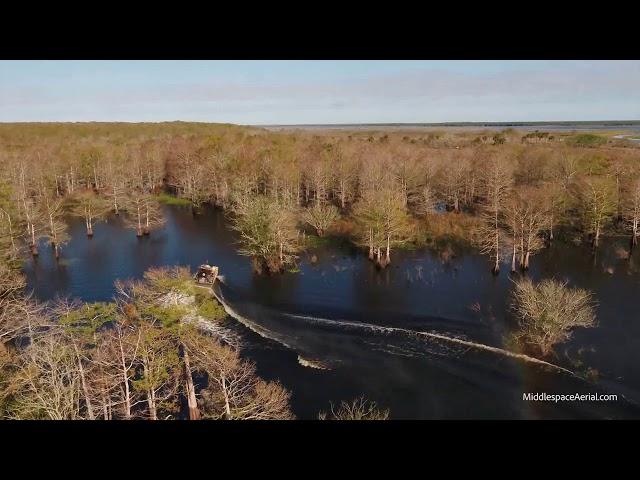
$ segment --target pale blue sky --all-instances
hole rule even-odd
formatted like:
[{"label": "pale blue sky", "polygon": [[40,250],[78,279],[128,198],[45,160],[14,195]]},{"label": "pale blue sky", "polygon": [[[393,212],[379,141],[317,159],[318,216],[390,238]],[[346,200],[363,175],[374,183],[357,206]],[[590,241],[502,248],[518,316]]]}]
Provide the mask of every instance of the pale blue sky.
[{"label": "pale blue sky", "polygon": [[250,124],[444,122],[461,121],[625,120],[640,119],[640,62],[636,61],[0,61],[0,121],[202,121]]}]

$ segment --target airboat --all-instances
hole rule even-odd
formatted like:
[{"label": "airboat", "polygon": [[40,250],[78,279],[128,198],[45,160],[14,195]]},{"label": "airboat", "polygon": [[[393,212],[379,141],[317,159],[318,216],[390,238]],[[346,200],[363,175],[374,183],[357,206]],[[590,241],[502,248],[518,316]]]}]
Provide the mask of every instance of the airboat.
[{"label": "airboat", "polygon": [[218,274],[219,268],[216,266],[212,266],[206,263],[199,266],[197,271],[194,276],[194,280],[199,284],[207,284],[211,285],[215,283],[216,279],[218,278]]}]

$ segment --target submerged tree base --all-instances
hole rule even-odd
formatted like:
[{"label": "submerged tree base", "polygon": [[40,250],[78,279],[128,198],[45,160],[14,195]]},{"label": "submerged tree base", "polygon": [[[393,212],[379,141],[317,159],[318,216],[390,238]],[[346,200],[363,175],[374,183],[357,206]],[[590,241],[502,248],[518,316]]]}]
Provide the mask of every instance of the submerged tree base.
[{"label": "submerged tree base", "polygon": [[268,259],[256,257],[252,257],[251,263],[254,273],[261,275],[265,273],[270,274],[281,273],[285,271],[285,265],[278,258],[274,258]]}]

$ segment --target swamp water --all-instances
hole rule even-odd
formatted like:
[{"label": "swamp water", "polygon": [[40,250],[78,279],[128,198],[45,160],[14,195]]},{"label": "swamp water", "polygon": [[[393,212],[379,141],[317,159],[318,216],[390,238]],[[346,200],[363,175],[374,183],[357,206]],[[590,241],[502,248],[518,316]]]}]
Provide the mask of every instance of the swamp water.
[{"label": "swamp water", "polygon": [[[499,353],[509,321],[507,296],[512,284],[506,265],[499,277],[491,274],[487,258],[473,254],[442,261],[439,256],[425,250],[392,252],[393,265],[379,273],[362,252],[348,247],[327,246],[313,250],[319,260],[312,265],[309,253],[301,253],[299,271],[270,276],[254,276],[248,258],[236,254],[237,235],[229,228],[222,212],[208,207],[195,218],[187,208],[165,207],[167,222],[164,228],[140,240],[115,217],[95,226],[93,239],[86,238],[83,220],[70,220],[71,241],[62,250],[62,258],[57,264],[47,245],[40,246],[40,258],[28,260],[25,269],[29,287],[38,299],[47,300],[59,295],[90,301],[108,301],[113,297],[115,279],[138,278],[151,266],[188,265],[193,269],[205,261],[219,266],[225,281],[213,289],[231,315],[226,324],[242,338],[244,356],[256,362],[259,375],[268,380],[278,380],[292,392],[292,407],[297,418],[317,418],[319,410],[362,395],[391,410],[391,419],[431,419],[640,418],[640,251],[629,261],[622,253],[628,245],[628,238],[606,242],[594,259],[587,250],[558,243],[534,256],[529,274],[535,280],[551,276],[593,291],[597,300],[598,327],[578,330],[550,362],[583,374],[588,368],[599,379],[595,384],[556,369]],[[522,400],[525,392],[554,394],[569,393],[618,393],[617,402],[535,402]],[[474,343],[494,348],[475,347]]]}]

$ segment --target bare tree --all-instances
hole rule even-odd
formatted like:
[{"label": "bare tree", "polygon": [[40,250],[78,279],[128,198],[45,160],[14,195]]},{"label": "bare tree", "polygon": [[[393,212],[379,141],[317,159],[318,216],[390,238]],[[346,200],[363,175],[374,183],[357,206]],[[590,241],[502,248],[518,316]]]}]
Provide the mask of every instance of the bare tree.
[{"label": "bare tree", "polygon": [[266,382],[257,377],[254,366],[251,362],[241,359],[237,351],[222,345],[210,338],[203,336],[193,338],[188,350],[192,353],[193,362],[196,367],[207,373],[208,381],[208,386],[202,393],[202,401],[206,417],[230,420],[254,420],[287,419],[294,418],[289,409],[289,401],[290,395],[280,384]]},{"label": "bare tree", "polygon": [[384,410],[379,409],[376,403],[365,399],[364,397],[360,397],[349,402],[343,401],[337,409],[332,403],[329,413],[323,412],[319,414],[319,420],[388,420],[390,412],[388,409]]},{"label": "bare tree", "polygon": [[86,228],[87,236],[92,237],[94,233],[93,228],[94,224],[99,221],[104,220],[110,209],[109,203],[105,198],[98,195],[89,189],[88,191],[77,193],[74,199],[74,204],[71,210],[71,214],[84,219]]},{"label": "bare tree", "polygon": [[448,207],[456,213],[461,212],[461,203],[464,197],[466,178],[468,167],[468,159],[463,157],[452,159],[443,158],[438,160],[440,161],[438,172],[439,184],[442,198],[444,198]]},{"label": "bare tree", "polygon": [[357,164],[351,155],[345,153],[340,149],[339,148],[331,158],[332,168],[332,190],[334,197],[338,199],[340,208],[344,211],[349,203],[352,202],[355,196],[355,185],[357,177]]},{"label": "bare tree", "polygon": [[623,203],[622,214],[628,225],[631,232],[631,242],[630,240],[631,249],[638,244],[638,238],[640,235],[640,175],[631,179],[625,189],[625,200]]},{"label": "bare tree", "polygon": [[50,334],[37,338],[25,351],[19,358],[16,367],[16,372],[11,380],[14,384],[12,408],[9,414],[11,418],[65,420],[71,420],[83,418],[79,409],[81,390],[81,384],[77,366],[75,354],[72,347],[59,335]]},{"label": "bare tree", "polygon": [[525,346],[538,351],[544,356],[550,355],[554,345],[564,342],[570,338],[573,329],[580,327],[593,327],[596,321],[591,293],[585,290],[567,287],[567,283],[554,280],[544,280],[535,285],[530,279],[524,278],[515,282],[512,294],[512,309],[518,321],[519,329],[513,336]]},{"label": "bare tree", "polygon": [[601,177],[588,177],[582,179],[575,187],[575,194],[579,202],[580,218],[583,230],[591,236],[593,248],[597,248],[603,230],[611,219],[615,210],[614,193],[614,189],[610,179]]},{"label": "bare tree", "polygon": [[109,403],[113,405],[120,405],[122,409],[122,418],[127,419],[133,418],[133,409],[136,404],[141,402],[132,386],[132,382],[136,373],[136,366],[139,360],[138,354],[141,341],[141,332],[129,326],[124,319],[120,319],[102,338],[103,342],[101,354],[96,357],[100,359],[98,364],[101,368],[102,375],[110,377],[106,384],[113,382],[117,387],[116,400]]},{"label": "bare tree", "polygon": [[153,196],[136,190],[131,193],[127,198],[125,203],[127,212],[126,223],[129,227],[135,229],[137,237],[141,237],[144,235],[149,235],[151,231],[161,227],[165,222],[161,207]]},{"label": "bare tree", "polygon": [[153,421],[158,419],[158,412],[163,410],[167,402],[172,408],[175,397],[179,387],[179,369],[180,361],[173,337],[161,329],[144,324],[140,327],[141,333],[141,339],[139,349],[139,360],[141,367],[141,375],[133,382],[133,388],[143,394],[146,398],[148,410],[148,418]]},{"label": "bare tree", "polygon": [[547,213],[547,233],[546,235],[549,242],[553,241],[555,237],[555,231],[556,227],[563,219],[567,196],[566,191],[564,190],[559,182],[552,180],[543,184],[543,191],[542,200],[544,205],[544,209]]},{"label": "bare tree", "polygon": [[364,191],[360,200],[354,207],[354,216],[358,226],[359,234],[359,242],[369,247],[369,258],[376,261],[377,265],[384,268],[391,262],[391,246],[401,245],[407,241],[411,232],[411,223],[405,208],[405,201],[403,193],[397,190],[391,184],[377,189]]},{"label": "bare tree", "polygon": [[4,263],[0,262],[0,344],[10,342],[24,335],[31,336],[33,329],[42,323],[43,319],[41,315],[42,310],[42,306],[37,303],[27,296],[24,295],[24,289],[26,286],[26,281],[22,273],[15,268],[10,267]]},{"label": "bare tree", "polygon": [[55,258],[58,259],[60,255],[60,248],[69,241],[70,237],[68,233],[68,226],[63,218],[64,213],[63,206],[63,199],[56,199],[45,196],[42,203],[43,214],[46,219],[47,228],[46,235],[54,249]]},{"label": "bare tree", "polygon": [[334,205],[328,204],[323,204],[315,201],[312,206],[303,210],[302,219],[316,230],[318,236],[320,237],[324,236],[324,234],[335,222],[340,217],[337,209]]},{"label": "bare tree", "polygon": [[204,161],[193,153],[189,152],[185,152],[180,154],[174,168],[180,174],[174,176],[174,181],[180,196],[189,199],[195,207],[199,207],[203,202],[207,200],[209,191],[206,181],[206,165]]},{"label": "bare tree", "polygon": [[493,158],[485,165],[484,178],[484,184],[485,186],[483,210],[481,215],[484,221],[479,237],[480,241],[481,252],[489,255],[493,260],[492,272],[498,275],[500,268],[501,253],[503,249],[503,234],[502,221],[505,198],[512,184],[512,175],[504,161],[500,158]]}]

